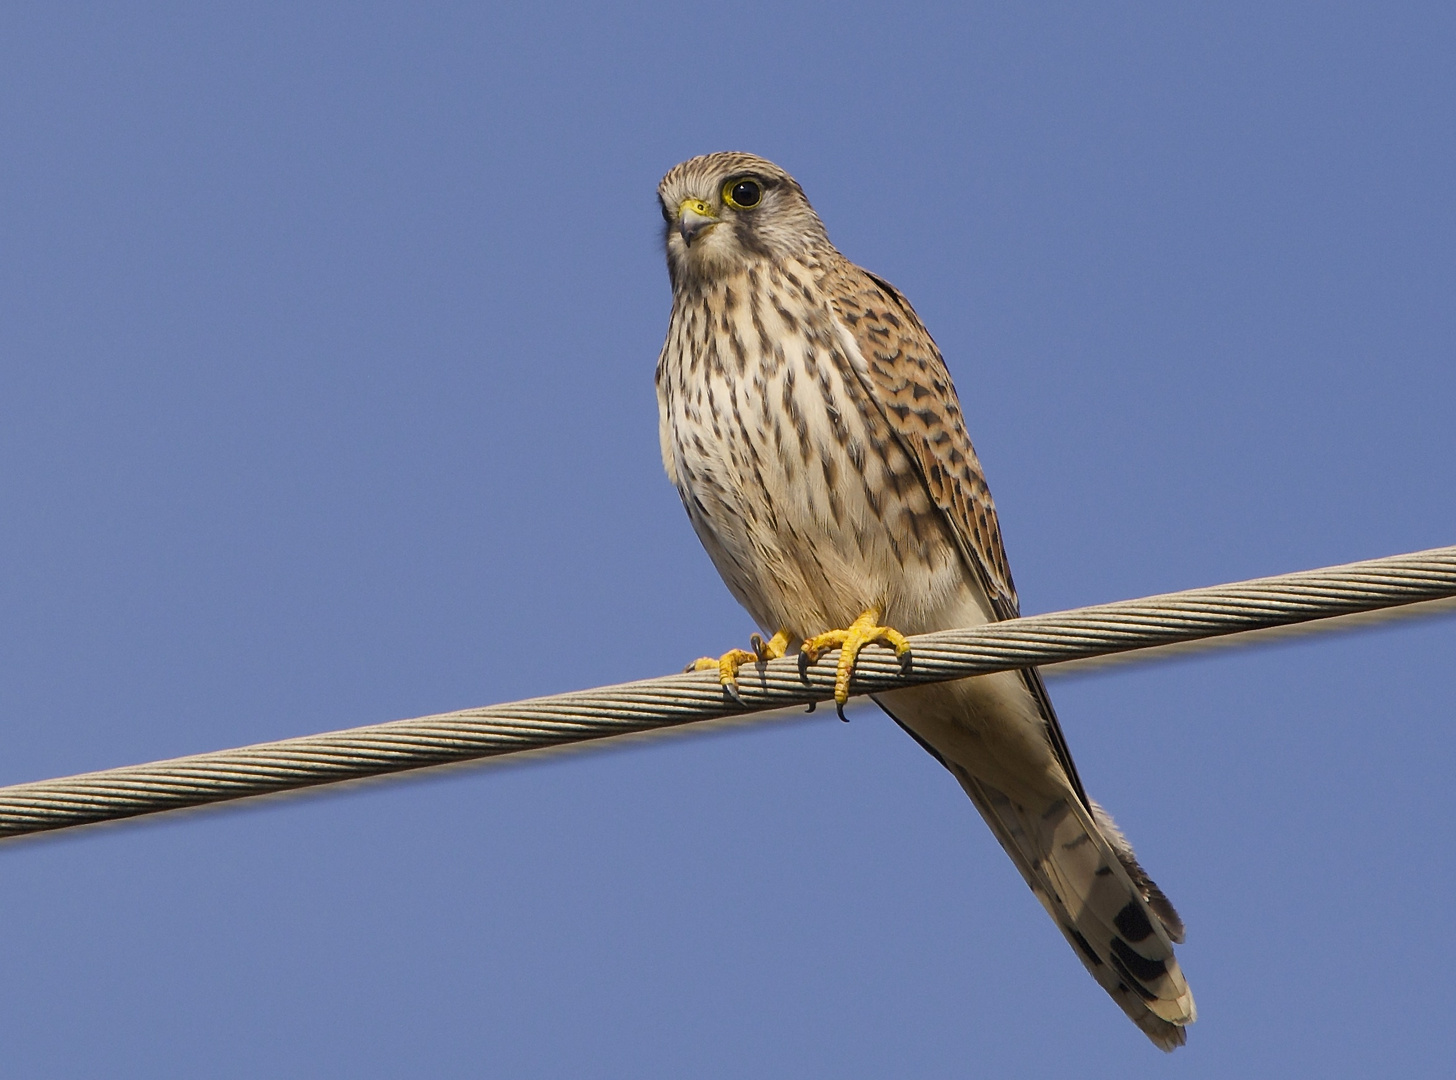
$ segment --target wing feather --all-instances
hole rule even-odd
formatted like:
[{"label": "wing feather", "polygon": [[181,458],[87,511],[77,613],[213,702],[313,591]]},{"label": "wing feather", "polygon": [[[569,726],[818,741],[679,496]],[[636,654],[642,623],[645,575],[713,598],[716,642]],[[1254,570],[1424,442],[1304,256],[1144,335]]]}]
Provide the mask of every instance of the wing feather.
[{"label": "wing feather", "polygon": [[999,618],[1018,615],[1019,604],[1002,543],[996,509],[978,459],[966,431],[956,391],[937,346],[907,300],[892,285],[841,259],[825,285],[839,319],[854,341],[866,365],[857,373],[917,468],[932,497],[945,516],[974,573],[981,581]]},{"label": "wing feather", "polygon": [[[939,349],[907,299],[892,285],[842,258],[830,268],[824,284],[842,326],[855,343],[864,365],[856,368],[860,379],[910,458],[956,540],[966,565],[980,582],[998,619],[1018,617],[1019,603],[1003,544],[995,505],[965,425],[956,390]],[[1046,721],[1048,738],[1078,797],[1090,813],[1092,804],[1081,782],[1039,671],[1026,668],[1021,674]]]}]

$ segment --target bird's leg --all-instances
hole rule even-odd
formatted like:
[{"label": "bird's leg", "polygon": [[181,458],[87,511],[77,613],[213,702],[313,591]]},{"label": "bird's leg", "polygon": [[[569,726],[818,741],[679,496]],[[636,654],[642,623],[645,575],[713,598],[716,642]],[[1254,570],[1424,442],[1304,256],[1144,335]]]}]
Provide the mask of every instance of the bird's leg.
[{"label": "bird's leg", "polygon": [[860,615],[847,629],[831,630],[808,639],[801,644],[800,655],[806,663],[814,663],[824,651],[836,647],[840,648],[834,691],[836,710],[841,720],[845,720],[844,707],[849,695],[850,681],[861,649],[870,644],[880,644],[892,649],[901,662],[902,670],[909,670],[911,659],[910,646],[905,636],[890,627],[878,625],[879,610],[871,608]]},{"label": "bird's leg", "polygon": [[756,632],[750,636],[750,650],[732,649],[716,659],[709,657],[699,658],[687,667],[686,671],[716,670],[719,675],[719,680],[725,692],[740,704],[744,704],[737,685],[737,674],[742,664],[750,662],[765,662],[782,657],[786,654],[790,635],[784,630],[780,630],[767,642]]}]

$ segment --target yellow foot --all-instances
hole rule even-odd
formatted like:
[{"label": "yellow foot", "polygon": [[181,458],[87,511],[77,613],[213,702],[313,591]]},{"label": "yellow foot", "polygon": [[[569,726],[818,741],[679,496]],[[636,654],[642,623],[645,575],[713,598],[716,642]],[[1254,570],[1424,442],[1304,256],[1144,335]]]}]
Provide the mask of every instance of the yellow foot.
[{"label": "yellow foot", "polygon": [[784,656],[787,650],[789,634],[781,629],[767,643],[757,632],[750,637],[751,650],[733,649],[716,659],[709,657],[699,658],[686,667],[686,671],[718,670],[720,683],[727,694],[740,704],[745,704],[737,686],[737,674],[742,664],[752,662],[764,662]]},{"label": "yellow foot", "polygon": [[862,648],[870,644],[880,644],[893,649],[901,662],[902,670],[908,671],[912,661],[909,643],[903,635],[890,627],[877,625],[879,611],[871,608],[859,616],[848,629],[831,630],[808,639],[801,645],[800,654],[805,663],[815,663],[823,652],[837,646],[841,650],[837,666],[834,697],[838,716],[845,721],[844,706],[848,698],[851,678]]}]

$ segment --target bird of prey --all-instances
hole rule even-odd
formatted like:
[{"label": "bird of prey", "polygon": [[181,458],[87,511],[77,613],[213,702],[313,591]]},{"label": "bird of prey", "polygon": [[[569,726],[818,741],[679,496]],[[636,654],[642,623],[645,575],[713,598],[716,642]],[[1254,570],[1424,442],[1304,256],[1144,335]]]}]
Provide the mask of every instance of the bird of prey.
[{"label": "bird of prey", "polygon": [[[836,700],[842,709],[859,649],[877,642],[907,657],[906,634],[977,625],[1018,615],[1018,604],[993,505],[942,355],[910,304],[895,287],[842,257],[794,177],[762,157],[734,152],[695,157],[671,169],[658,186],[672,296],[670,323],[656,373],[662,458],[698,536],[729,589],[769,638],[693,665],[716,670],[726,692],[735,695],[738,667],[799,650],[808,663],[838,646]],[[955,776],[1088,971],[1147,1036],[1165,1051],[1182,1044],[1195,1012],[1193,997],[1173,952],[1184,928],[1171,903],[1142,868],[1122,832],[1082,786],[1042,679],[1032,668],[880,693],[875,702]]]}]

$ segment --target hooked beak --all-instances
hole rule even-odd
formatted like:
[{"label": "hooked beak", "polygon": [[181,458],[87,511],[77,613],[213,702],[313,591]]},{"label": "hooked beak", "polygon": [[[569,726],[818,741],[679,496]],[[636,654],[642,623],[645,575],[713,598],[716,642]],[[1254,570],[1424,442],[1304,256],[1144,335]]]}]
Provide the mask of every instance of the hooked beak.
[{"label": "hooked beak", "polygon": [[705,201],[698,199],[685,199],[679,204],[677,228],[685,243],[690,246],[696,237],[713,226],[721,223],[720,219],[714,216],[711,206]]}]

